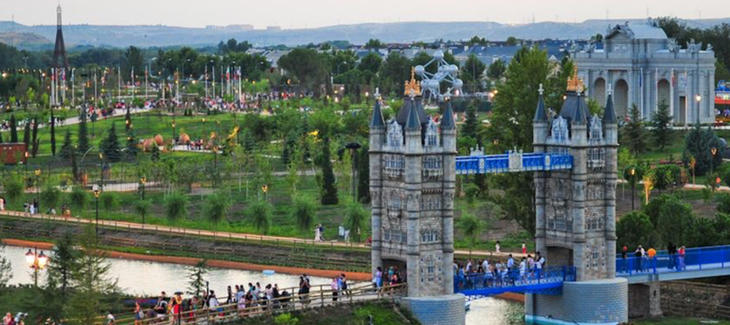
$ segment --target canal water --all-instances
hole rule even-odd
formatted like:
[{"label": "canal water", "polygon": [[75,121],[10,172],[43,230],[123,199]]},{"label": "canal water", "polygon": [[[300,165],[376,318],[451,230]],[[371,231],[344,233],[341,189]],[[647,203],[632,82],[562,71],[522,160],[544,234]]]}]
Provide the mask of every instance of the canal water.
[{"label": "canal water", "polygon": [[[158,295],[162,290],[169,294],[176,291],[186,291],[190,266],[186,265],[118,259],[108,259],[111,277],[118,279],[118,285],[125,293],[141,296]],[[264,286],[270,283],[276,283],[281,288],[294,287],[298,286],[299,279],[297,275],[280,274],[266,275],[258,271],[210,268],[205,278],[209,281],[210,289],[214,290],[219,297],[225,296],[228,285],[245,284],[259,282]],[[489,324],[523,324],[524,313],[522,305],[498,299],[486,298],[471,302],[471,307],[467,314],[466,325]],[[6,246],[4,250],[0,249],[0,255],[7,256],[11,264],[13,277],[9,284],[33,284],[32,270],[26,264],[25,255],[29,248]],[[312,285],[329,284],[330,280],[326,278],[309,276]],[[42,273],[38,280],[42,283],[46,276]],[[50,251],[43,252],[48,255]]]}]

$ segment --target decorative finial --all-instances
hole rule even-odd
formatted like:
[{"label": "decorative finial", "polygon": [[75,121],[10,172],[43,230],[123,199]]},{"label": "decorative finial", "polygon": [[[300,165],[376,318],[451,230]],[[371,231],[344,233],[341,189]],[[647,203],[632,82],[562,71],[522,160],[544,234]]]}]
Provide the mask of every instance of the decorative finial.
[{"label": "decorative finial", "polygon": [[613,92],[611,83],[610,82],[607,86],[607,95],[612,95],[612,91]]},{"label": "decorative finial", "polygon": [[411,71],[411,77],[410,81],[405,81],[404,94],[409,96],[412,98],[418,95],[420,95],[421,91],[420,84],[416,79],[415,81],[415,70],[412,66]]},{"label": "decorative finial", "polygon": [[574,65],[573,72],[573,74],[568,78],[567,83],[567,91],[573,91],[578,93],[582,92],[584,86],[583,85],[583,81],[578,76],[578,69],[577,65]]},{"label": "decorative finial", "polygon": [[541,84],[540,82],[538,91],[539,95],[543,95],[544,94],[544,90],[542,82]]}]

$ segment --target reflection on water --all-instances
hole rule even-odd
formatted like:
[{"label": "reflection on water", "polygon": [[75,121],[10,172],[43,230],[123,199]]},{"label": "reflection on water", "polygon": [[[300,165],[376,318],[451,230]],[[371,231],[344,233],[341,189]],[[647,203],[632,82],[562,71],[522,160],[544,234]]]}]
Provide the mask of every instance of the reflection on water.
[{"label": "reflection on water", "polygon": [[[113,278],[118,278],[118,285],[126,293],[136,295],[156,295],[163,290],[169,293],[177,291],[186,291],[188,280],[189,267],[182,265],[163,263],[116,259],[108,259],[111,266],[110,271]],[[473,325],[491,324],[507,325],[524,324],[524,310],[523,305],[494,298],[486,298],[471,302],[471,310],[466,313],[466,325]],[[284,274],[266,275],[257,271],[234,270],[230,269],[210,269],[206,277],[210,284],[210,289],[215,290],[219,297],[225,297],[227,285],[244,284],[259,281],[264,286],[269,283],[277,283],[282,288],[298,286],[298,276]],[[33,283],[32,273],[25,261],[26,248],[7,246],[0,254],[7,256],[11,263],[13,274],[10,284],[29,284]],[[316,285],[329,283],[329,279],[318,277],[310,277],[311,283]],[[45,279],[44,271],[40,278]]]},{"label": "reflection on water", "polygon": [[[107,259],[111,266],[110,271],[112,278],[118,278],[118,286],[126,293],[137,295],[157,295],[163,290],[169,293],[177,291],[186,291],[188,280],[189,267],[184,265],[117,259]],[[240,270],[210,268],[205,278],[209,281],[210,289],[215,291],[219,297],[225,296],[227,285],[243,284],[247,286],[248,282],[260,282],[264,286],[269,283],[278,284],[280,288],[294,287],[298,286],[298,276],[285,274],[265,275],[261,272]],[[14,275],[9,284],[29,284],[33,283],[32,273],[25,261],[26,248],[7,246],[1,254],[7,255],[11,263]],[[329,284],[329,279],[310,276],[311,285]],[[39,279],[45,279],[45,271]],[[51,254],[47,250],[45,254]]]},{"label": "reflection on water", "polygon": [[486,298],[477,300],[471,302],[471,308],[466,314],[466,324],[469,325],[497,324],[502,325],[513,325],[524,324],[524,308],[522,304],[516,303],[494,298]]}]

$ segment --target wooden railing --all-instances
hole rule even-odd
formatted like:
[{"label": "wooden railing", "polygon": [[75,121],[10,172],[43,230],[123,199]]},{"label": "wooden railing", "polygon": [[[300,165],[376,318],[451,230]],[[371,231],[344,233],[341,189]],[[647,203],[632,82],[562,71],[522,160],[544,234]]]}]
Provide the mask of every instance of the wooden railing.
[{"label": "wooden railing", "polygon": [[289,291],[293,293],[289,296],[271,299],[261,298],[254,300],[252,304],[239,309],[237,304],[227,304],[212,308],[203,308],[183,311],[179,314],[173,314],[169,312],[165,314],[158,314],[150,316],[150,309],[143,310],[145,317],[135,322],[135,313],[128,313],[117,316],[116,324],[122,325],[127,324],[145,325],[152,324],[206,324],[225,323],[248,317],[252,317],[276,314],[342,304],[351,304],[356,302],[383,299],[391,299],[396,296],[403,296],[406,292],[407,284],[403,283],[391,286],[385,286],[377,291],[371,283],[354,284],[346,290],[340,290],[335,297],[329,285],[312,286],[308,294],[297,294],[298,288],[286,288],[279,292]]}]

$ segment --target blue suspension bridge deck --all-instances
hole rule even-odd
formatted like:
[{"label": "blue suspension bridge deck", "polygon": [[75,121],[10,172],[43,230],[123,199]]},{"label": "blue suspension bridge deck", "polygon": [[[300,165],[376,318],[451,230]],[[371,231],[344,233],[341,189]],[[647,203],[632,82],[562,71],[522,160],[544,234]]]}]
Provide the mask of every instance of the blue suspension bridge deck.
[{"label": "blue suspension bridge deck", "polygon": [[[643,283],[655,281],[666,281],[730,275],[730,245],[719,246],[687,248],[684,257],[677,254],[671,255],[666,251],[660,251],[652,258],[631,256],[634,252],[627,252],[628,256],[624,259],[620,254],[616,259],[616,277],[623,277],[628,279],[629,283]],[[560,294],[564,281],[575,281],[575,267],[553,266],[539,271],[535,270],[528,271],[523,274],[516,268],[495,273],[477,273],[463,274],[460,270],[454,278],[454,292],[464,294],[470,299],[476,299],[508,292],[540,294]]]},{"label": "blue suspension bridge deck", "polygon": [[456,157],[455,165],[457,174],[476,174],[497,173],[535,171],[568,170],[572,168],[573,164],[573,157],[565,153],[531,153],[509,152],[505,154],[460,156]]}]

